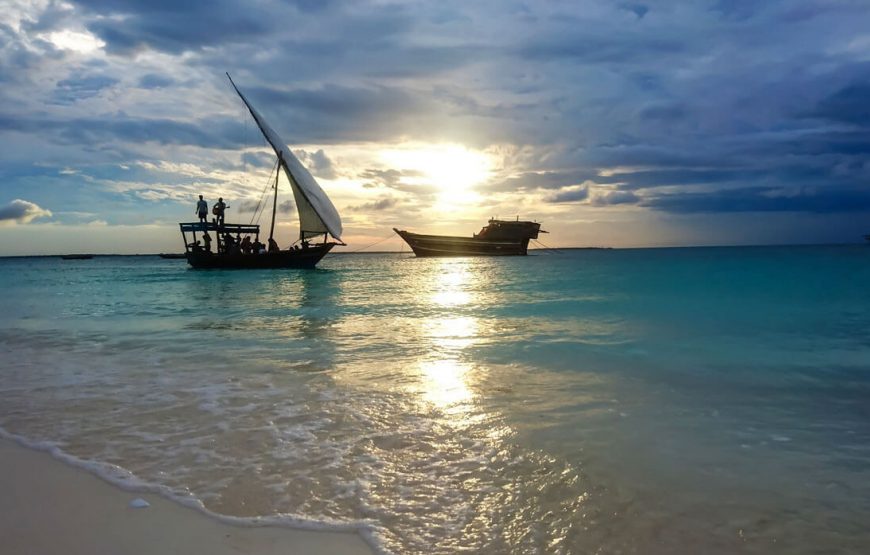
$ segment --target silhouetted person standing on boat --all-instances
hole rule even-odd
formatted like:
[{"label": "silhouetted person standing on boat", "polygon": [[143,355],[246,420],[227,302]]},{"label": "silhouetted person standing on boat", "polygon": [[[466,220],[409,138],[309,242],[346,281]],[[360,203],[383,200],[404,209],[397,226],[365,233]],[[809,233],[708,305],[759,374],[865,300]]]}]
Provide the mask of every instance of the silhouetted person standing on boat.
[{"label": "silhouetted person standing on boat", "polygon": [[268,252],[278,252],[281,250],[280,249],[277,243],[273,238],[269,238],[268,241]]},{"label": "silhouetted person standing on boat", "polygon": [[213,213],[216,217],[216,224],[223,227],[224,223],[225,210],[230,207],[224,203],[221,196],[218,201],[213,208]]},{"label": "silhouetted person standing on boat", "polygon": [[203,195],[199,195],[199,200],[197,203],[196,212],[198,216],[201,223],[206,223],[208,214],[208,203],[203,199]]},{"label": "silhouetted person standing on boat", "polygon": [[203,235],[203,239],[205,251],[211,253],[211,242],[212,240],[210,236],[206,231]]}]

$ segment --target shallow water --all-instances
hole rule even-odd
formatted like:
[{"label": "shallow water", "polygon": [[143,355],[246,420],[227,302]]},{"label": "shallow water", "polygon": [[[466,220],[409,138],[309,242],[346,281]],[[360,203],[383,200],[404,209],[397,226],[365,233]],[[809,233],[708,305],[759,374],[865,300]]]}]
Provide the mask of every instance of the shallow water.
[{"label": "shallow water", "polygon": [[861,552],[870,542],[870,329],[870,249],[858,246],[574,251],[517,258],[419,259],[397,254],[329,256],[316,271],[191,271],[180,261],[146,257],[99,257],[85,262],[43,258],[0,260],[4,298],[0,326],[0,427],[36,441],[51,441],[75,457],[118,465],[143,480],[200,500],[210,511],[231,516],[291,515],[319,521],[348,523],[372,531],[381,549],[397,553],[772,553]]}]

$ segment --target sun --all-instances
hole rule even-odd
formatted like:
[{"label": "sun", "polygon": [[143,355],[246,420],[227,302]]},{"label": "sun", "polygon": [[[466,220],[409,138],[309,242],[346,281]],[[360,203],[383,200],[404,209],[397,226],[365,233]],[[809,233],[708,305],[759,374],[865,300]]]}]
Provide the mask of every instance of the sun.
[{"label": "sun", "polygon": [[381,151],[381,159],[392,168],[403,171],[402,182],[409,185],[429,186],[439,190],[442,196],[451,196],[455,198],[473,192],[473,187],[490,179],[492,171],[492,158],[483,152],[473,150],[459,144],[410,144],[405,146]]}]

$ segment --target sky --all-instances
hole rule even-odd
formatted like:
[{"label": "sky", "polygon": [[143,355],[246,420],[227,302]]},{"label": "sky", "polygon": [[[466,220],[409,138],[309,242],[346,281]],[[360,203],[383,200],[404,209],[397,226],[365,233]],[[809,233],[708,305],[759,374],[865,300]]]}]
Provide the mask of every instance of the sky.
[{"label": "sky", "polygon": [[[392,229],[471,236],[492,216],[542,221],[544,245],[632,247],[860,242],[870,226],[870,2],[859,0],[494,1],[192,0],[86,0],[65,2],[4,0],[0,16],[0,255],[177,252],[183,248],[177,222],[193,221],[196,197],[227,200],[227,222],[251,223],[260,200],[268,195],[275,158],[225,76],[226,71],[317,179],[341,214],[347,251],[400,249]],[[285,178],[279,187],[278,242],[284,247],[296,238],[299,224]]]}]

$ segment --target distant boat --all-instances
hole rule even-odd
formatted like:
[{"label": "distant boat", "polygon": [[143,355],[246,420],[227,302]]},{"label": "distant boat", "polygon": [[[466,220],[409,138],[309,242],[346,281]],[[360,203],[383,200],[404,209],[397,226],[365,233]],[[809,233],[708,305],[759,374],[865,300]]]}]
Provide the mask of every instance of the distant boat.
[{"label": "distant boat", "polygon": [[[267,244],[273,244],[277,203],[279,169],[284,170],[293,192],[298,213],[300,228],[299,239],[291,248],[283,250],[272,248],[270,252],[256,253],[245,253],[235,241],[227,242],[228,237],[244,241],[244,236],[254,244],[259,244],[260,228],[258,224],[218,224],[214,222],[181,223],[180,227],[185,246],[185,255],[189,264],[195,268],[261,269],[266,268],[313,268],[335,245],[346,245],[341,241],[342,225],[340,217],[332,202],[310,173],[300,162],[285,143],[252,106],[227,74],[233,87],[247,108],[265,138],[275,151],[278,169],[275,177],[271,224]],[[208,237],[209,243],[200,245],[197,233],[214,232]],[[217,249],[213,254],[208,248],[213,238]],[[188,233],[192,234],[192,241],[188,241]],[[330,235],[336,241],[329,241]]]},{"label": "distant boat", "polygon": [[60,256],[64,260],[86,260],[91,259],[95,256],[92,254],[68,254]]},{"label": "distant boat", "polygon": [[167,259],[185,259],[187,254],[183,253],[161,253],[158,255],[162,258]]},{"label": "distant boat", "polygon": [[476,256],[521,256],[527,254],[529,241],[537,238],[539,233],[548,233],[540,229],[540,222],[490,219],[487,225],[477,234],[470,237],[427,235],[414,233],[394,228],[395,232],[405,240],[417,257]]}]

